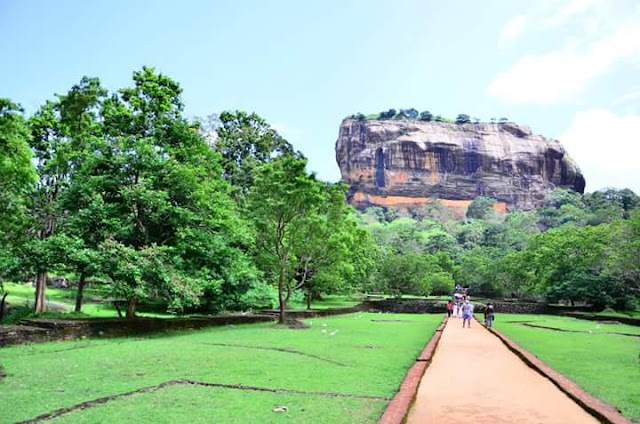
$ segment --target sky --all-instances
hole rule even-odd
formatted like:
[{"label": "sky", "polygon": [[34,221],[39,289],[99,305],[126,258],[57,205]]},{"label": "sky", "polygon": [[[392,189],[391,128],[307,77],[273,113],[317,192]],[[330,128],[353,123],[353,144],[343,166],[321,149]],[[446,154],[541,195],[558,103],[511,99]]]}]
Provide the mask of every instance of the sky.
[{"label": "sky", "polygon": [[56,94],[63,94],[85,75],[98,77],[110,91],[130,85],[132,72],[148,65],[180,82],[187,115],[203,117],[226,110],[244,110],[258,113],[309,158],[309,168],[327,182],[340,179],[334,148],[341,119],[356,112],[374,113],[391,108],[414,108],[453,118],[461,112],[485,120],[502,117],[530,126],[536,133],[560,140],[585,175],[588,192],[607,187],[630,188],[640,195],[640,0],[451,0],[335,0],[313,1],[285,0],[117,0],[92,2],[71,0],[0,0],[0,95],[19,103],[30,113]]}]

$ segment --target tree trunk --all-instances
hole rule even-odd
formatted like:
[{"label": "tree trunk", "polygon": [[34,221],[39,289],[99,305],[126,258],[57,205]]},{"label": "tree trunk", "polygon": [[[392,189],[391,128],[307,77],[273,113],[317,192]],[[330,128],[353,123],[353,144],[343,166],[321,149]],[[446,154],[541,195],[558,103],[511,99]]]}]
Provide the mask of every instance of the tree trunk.
[{"label": "tree trunk", "polygon": [[129,298],[131,299],[127,299],[127,304],[126,317],[127,319],[131,319],[135,318],[135,311],[137,299],[135,298]]},{"label": "tree trunk", "polygon": [[307,287],[307,310],[311,310],[311,309],[312,291],[310,287]]},{"label": "tree trunk", "polygon": [[7,292],[5,292],[0,301],[0,323],[3,320],[5,312],[6,298],[7,297],[9,293]]},{"label": "tree trunk", "polygon": [[34,313],[38,314],[42,313],[46,311],[45,296],[46,286],[48,274],[45,270],[37,273],[35,282],[36,284],[35,300]]},{"label": "tree trunk", "polygon": [[80,274],[80,278],[77,291],[75,306],[75,312],[81,312],[83,296],[83,291],[85,287],[86,283],[86,274],[87,273],[83,272]]},{"label": "tree trunk", "polygon": [[285,308],[286,302],[284,298],[284,269],[281,263],[280,267],[278,285],[279,310],[279,318],[278,322],[281,324],[285,324]]}]

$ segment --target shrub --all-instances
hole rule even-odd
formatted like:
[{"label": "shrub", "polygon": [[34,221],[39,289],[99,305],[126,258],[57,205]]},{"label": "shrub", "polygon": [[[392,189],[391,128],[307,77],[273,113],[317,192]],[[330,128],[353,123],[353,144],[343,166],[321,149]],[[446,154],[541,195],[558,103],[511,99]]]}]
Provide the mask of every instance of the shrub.
[{"label": "shrub", "polygon": [[380,112],[379,116],[378,116],[380,120],[389,119],[393,119],[396,115],[396,110],[392,108],[385,112]]},{"label": "shrub", "polygon": [[433,118],[433,116],[431,112],[427,111],[424,111],[420,113],[419,118],[422,121],[431,121]]}]

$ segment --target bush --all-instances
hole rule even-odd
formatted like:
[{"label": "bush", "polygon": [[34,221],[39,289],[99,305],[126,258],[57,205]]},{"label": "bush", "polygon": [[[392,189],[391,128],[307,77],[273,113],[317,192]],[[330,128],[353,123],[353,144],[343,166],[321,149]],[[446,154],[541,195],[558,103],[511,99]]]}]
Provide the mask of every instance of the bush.
[{"label": "bush", "polygon": [[424,111],[420,113],[419,118],[422,121],[430,121],[433,119],[433,115],[428,111]]},{"label": "bush", "polygon": [[244,310],[267,309],[274,309],[278,304],[278,290],[273,286],[266,283],[258,283],[244,294],[241,298],[240,302]]},{"label": "bush", "polygon": [[361,113],[357,113],[357,114],[352,115],[352,118],[358,120],[358,121],[362,121],[366,120],[366,116],[365,115]]},{"label": "bush", "polygon": [[27,306],[12,306],[9,310],[7,314],[2,321],[2,324],[17,324],[20,320],[28,318],[33,318],[34,316],[33,311],[33,307]]},{"label": "bush", "polygon": [[455,122],[457,123],[455,124],[461,124],[470,123],[471,121],[469,115],[465,114],[459,114],[456,118]]},{"label": "bush", "polygon": [[396,115],[396,110],[394,109],[389,109],[388,111],[384,112],[380,112],[378,118],[382,120],[387,119],[393,119]]},{"label": "bush", "polygon": [[442,272],[438,272],[433,274],[428,277],[428,281],[430,282],[431,286],[431,295],[448,295],[452,293],[455,284],[453,279],[451,275],[447,273]]}]

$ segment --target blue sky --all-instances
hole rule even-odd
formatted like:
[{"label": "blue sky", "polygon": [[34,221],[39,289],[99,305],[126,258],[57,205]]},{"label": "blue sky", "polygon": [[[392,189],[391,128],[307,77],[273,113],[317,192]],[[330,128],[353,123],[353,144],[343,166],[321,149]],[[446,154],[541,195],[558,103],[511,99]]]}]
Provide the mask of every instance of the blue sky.
[{"label": "blue sky", "polygon": [[588,192],[607,186],[640,190],[640,4],[636,0],[452,1],[400,0],[252,1],[144,1],[0,0],[0,58],[0,95],[21,103],[29,113],[56,93],[64,93],[84,75],[99,77],[106,87],[113,90],[129,84],[132,72],[148,64],[182,83],[187,115],[203,116],[229,109],[253,110],[264,117],[310,159],[310,168],[325,180],[336,181],[340,178],[335,160],[334,145],[341,119],[355,112],[372,113],[394,107],[413,107],[454,118],[460,112],[484,119],[503,116],[532,127],[534,132],[560,139],[586,175]]}]

